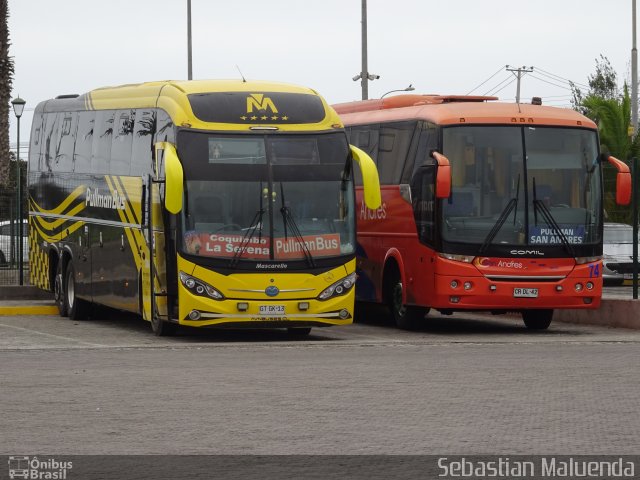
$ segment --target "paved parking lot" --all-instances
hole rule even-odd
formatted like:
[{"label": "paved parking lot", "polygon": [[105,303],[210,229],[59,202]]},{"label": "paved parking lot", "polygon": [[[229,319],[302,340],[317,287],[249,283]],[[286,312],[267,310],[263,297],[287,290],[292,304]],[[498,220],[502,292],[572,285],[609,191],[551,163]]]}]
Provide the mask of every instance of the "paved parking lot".
[{"label": "paved parking lot", "polygon": [[52,316],[0,317],[0,355],[3,414],[0,418],[0,453],[117,454],[148,453],[357,454],[494,453],[586,454],[591,453],[630,454],[640,451],[640,416],[636,413],[639,395],[640,331],[554,323],[547,332],[527,332],[518,318],[471,315],[444,317],[437,314],[418,332],[401,332],[385,323],[380,310],[364,310],[361,323],[350,326],[314,330],[307,340],[291,340],[284,332],[211,331],[184,331],[176,338],[155,338],[146,322],[111,311],[84,323]]}]

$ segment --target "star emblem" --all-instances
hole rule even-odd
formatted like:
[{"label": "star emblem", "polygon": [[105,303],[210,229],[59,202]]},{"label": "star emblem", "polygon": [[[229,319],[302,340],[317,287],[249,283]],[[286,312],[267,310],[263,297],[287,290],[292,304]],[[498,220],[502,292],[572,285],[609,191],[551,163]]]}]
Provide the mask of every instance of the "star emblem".
[{"label": "star emblem", "polygon": [[263,115],[261,118],[261,120],[267,120],[268,117]]},{"label": "star emblem", "polygon": [[271,120],[277,120],[278,118],[278,116],[273,116],[272,115]]},{"label": "star emblem", "polygon": [[252,120],[256,120],[257,118],[257,116],[251,116],[250,119]]},{"label": "star emblem", "polygon": [[247,117],[243,115],[244,116],[239,117],[243,120],[246,120],[247,118]]},{"label": "star emblem", "polygon": [[283,121],[284,119],[284,121],[288,120],[289,117],[287,116],[282,116],[284,117],[281,117]]}]

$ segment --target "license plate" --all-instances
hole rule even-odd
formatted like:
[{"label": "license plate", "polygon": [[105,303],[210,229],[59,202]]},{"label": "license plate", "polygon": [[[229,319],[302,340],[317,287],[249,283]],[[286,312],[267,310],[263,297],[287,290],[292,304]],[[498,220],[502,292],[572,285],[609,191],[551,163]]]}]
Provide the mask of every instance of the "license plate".
[{"label": "license plate", "polygon": [[281,316],[285,315],[285,305],[259,305],[259,311],[260,315]]},{"label": "license plate", "polygon": [[538,296],[538,289],[536,288],[514,288],[513,295],[514,297],[525,298],[537,298]]}]

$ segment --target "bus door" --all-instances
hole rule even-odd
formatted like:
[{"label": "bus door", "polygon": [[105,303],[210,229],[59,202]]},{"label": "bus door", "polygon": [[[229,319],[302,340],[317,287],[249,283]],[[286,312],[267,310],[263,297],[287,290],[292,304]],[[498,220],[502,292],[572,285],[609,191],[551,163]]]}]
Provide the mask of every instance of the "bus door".
[{"label": "bus door", "polygon": [[[434,266],[434,259],[435,255],[434,246],[436,236],[435,232],[436,218],[436,170],[435,165],[425,165],[416,169],[411,184],[411,196],[418,239],[421,245],[417,252],[417,259],[408,266],[412,271],[408,273],[414,278],[417,285],[421,285],[420,292],[433,292],[435,275]],[[424,299],[414,298],[419,302]]]},{"label": "bus door", "polygon": [[[161,200],[164,188],[164,183],[149,176],[147,181],[146,212],[145,238],[147,242],[149,257],[144,263],[143,276],[143,318],[150,320],[152,308],[155,308],[155,312],[162,318],[166,318],[168,311],[167,258],[165,235],[164,209]],[[155,150],[155,169],[157,177],[164,177],[164,143],[157,143]]]},{"label": "bus door", "polygon": [[77,260],[74,264],[78,274],[76,278],[77,282],[77,294],[82,297],[91,300],[92,298],[92,288],[91,283],[92,273],[91,256],[90,233],[91,226],[89,223],[85,223],[77,232],[78,238],[78,253]]}]

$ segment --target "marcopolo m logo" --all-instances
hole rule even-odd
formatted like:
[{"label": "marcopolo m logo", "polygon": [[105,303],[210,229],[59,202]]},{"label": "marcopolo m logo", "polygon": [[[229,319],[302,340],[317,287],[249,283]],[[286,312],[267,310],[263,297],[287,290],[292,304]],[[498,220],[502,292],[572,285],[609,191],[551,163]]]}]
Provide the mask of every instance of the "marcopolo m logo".
[{"label": "marcopolo m logo", "polygon": [[125,209],[125,197],[116,190],[114,190],[113,194],[101,194],[99,188],[93,189],[87,188],[85,201],[85,205],[92,207],[123,210]]},{"label": "marcopolo m logo", "polygon": [[270,297],[274,297],[278,295],[280,291],[278,287],[274,286],[268,286],[265,290],[265,294]]},{"label": "marcopolo m logo", "polygon": [[258,111],[265,111],[268,109],[270,109],[272,113],[278,113],[278,110],[275,105],[271,98],[263,96],[265,94],[259,94],[255,93],[251,94],[247,97],[247,106],[246,113],[253,113],[254,106]]}]

